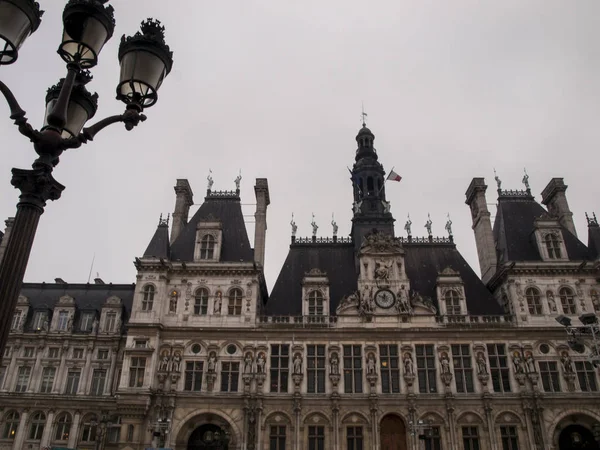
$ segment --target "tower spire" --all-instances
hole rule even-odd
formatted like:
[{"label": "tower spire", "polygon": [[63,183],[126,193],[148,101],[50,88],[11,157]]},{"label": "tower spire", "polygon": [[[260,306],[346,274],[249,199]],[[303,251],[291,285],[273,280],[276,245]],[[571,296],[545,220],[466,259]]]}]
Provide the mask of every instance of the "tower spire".
[{"label": "tower spire", "polygon": [[362,111],[361,115],[362,123],[363,128],[366,128],[366,117],[368,116],[364,109],[364,102],[362,102]]}]

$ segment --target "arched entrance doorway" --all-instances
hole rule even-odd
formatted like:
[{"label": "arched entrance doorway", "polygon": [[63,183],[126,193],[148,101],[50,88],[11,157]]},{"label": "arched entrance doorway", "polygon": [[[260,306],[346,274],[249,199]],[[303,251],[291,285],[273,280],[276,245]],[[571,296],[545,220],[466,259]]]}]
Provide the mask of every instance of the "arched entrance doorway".
[{"label": "arched entrance doorway", "polygon": [[381,421],[380,428],[380,434],[381,450],[408,450],[406,428],[402,419],[395,415],[385,415]]},{"label": "arched entrance doorway", "polygon": [[230,437],[230,434],[217,425],[211,424],[205,424],[195,429],[192,433],[188,441],[187,450],[228,450],[228,445]]},{"label": "arched entrance doorway", "polygon": [[559,438],[559,445],[558,450],[600,450],[600,444],[595,440],[593,432],[584,426],[577,424],[566,426],[560,433]]}]

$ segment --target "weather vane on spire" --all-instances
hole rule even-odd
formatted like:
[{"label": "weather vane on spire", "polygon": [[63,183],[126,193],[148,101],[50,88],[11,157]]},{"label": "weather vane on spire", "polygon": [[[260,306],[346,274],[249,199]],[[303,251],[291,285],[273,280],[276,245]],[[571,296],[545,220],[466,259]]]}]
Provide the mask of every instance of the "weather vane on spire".
[{"label": "weather vane on spire", "polygon": [[365,114],[364,107],[364,103],[362,103],[362,109],[361,118],[363,127],[366,127],[366,117],[368,116],[366,112]]}]

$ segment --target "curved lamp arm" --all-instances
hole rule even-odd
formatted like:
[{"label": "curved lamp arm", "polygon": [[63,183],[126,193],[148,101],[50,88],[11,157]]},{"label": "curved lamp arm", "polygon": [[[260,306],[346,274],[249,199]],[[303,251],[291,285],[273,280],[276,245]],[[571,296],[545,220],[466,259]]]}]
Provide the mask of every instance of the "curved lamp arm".
[{"label": "curved lamp arm", "polygon": [[39,133],[31,127],[26,117],[26,113],[20,106],[14,95],[7,85],[0,80],[0,91],[4,96],[9,106],[11,114],[10,117],[18,127],[20,133],[29,138],[33,142],[37,142],[39,139]]}]

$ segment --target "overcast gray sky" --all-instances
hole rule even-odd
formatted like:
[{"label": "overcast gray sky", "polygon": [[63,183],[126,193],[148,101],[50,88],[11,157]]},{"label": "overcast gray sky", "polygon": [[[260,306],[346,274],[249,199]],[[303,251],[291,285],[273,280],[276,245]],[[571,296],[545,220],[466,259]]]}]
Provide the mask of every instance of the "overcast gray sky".
[{"label": "overcast gray sky", "polygon": [[[94,255],[94,270],[107,282],[135,282],[134,257],[142,255],[162,213],[172,212],[175,198],[173,188],[176,178],[189,178],[198,204],[202,201],[209,167],[213,169],[214,190],[234,189],[234,177],[242,170],[242,203],[249,222],[254,221],[254,178],[268,177],[271,196],[268,218],[266,277],[271,287],[288,252],[291,213],[295,213],[299,236],[310,235],[311,212],[315,214],[320,236],[331,236],[331,216],[334,212],[342,236],[350,232],[352,191],[346,166],[353,164],[362,101],[368,114],[368,124],[376,136],[375,144],[386,172],[392,167],[405,178],[399,183],[387,182],[387,192],[400,236],[408,213],[413,221],[413,236],[426,235],[423,227],[430,211],[435,235],[444,235],[445,214],[451,213],[458,247],[478,273],[479,269],[464,193],[472,177],[484,176],[488,184],[488,203],[495,203],[494,166],[506,188],[522,189],[523,167],[527,167],[536,199],[551,177],[561,176],[569,186],[567,194],[581,240],[588,242],[584,211],[600,210],[597,147],[600,140],[600,3],[596,0],[411,1],[307,0],[300,2],[273,0],[113,0],[117,22],[115,35],[103,49],[89,89],[100,93],[100,105],[96,119],[124,110],[114,97],[119,74],[117,52],[120,35],[135,33],[141,20],[151,16],[162,20],[176,62],[160,91],[158,104],[147,110],[148,120],[132,132],[114,125],[85,147],[64,153],[54,177],[67,186],[61,200],[49,204],[39,226],[25,281],[48,282],[59,276],[70,282],[86,282]],[[40,29],[26,42],[15,65],[0,68],[0,78],[11,87],[35,127],[43,123],[45,89],[66,73],[56,50],[61,36],[63,0],[39,0],[46,12]],[[14,216],[18,193],[10,184],[10,167],[28,168],[36,155],[30,145],[17,131],[2,100],[0,127],[2,168],[0,172],[0,217]],[[247,224],[253,241],[253,223]]]}]

